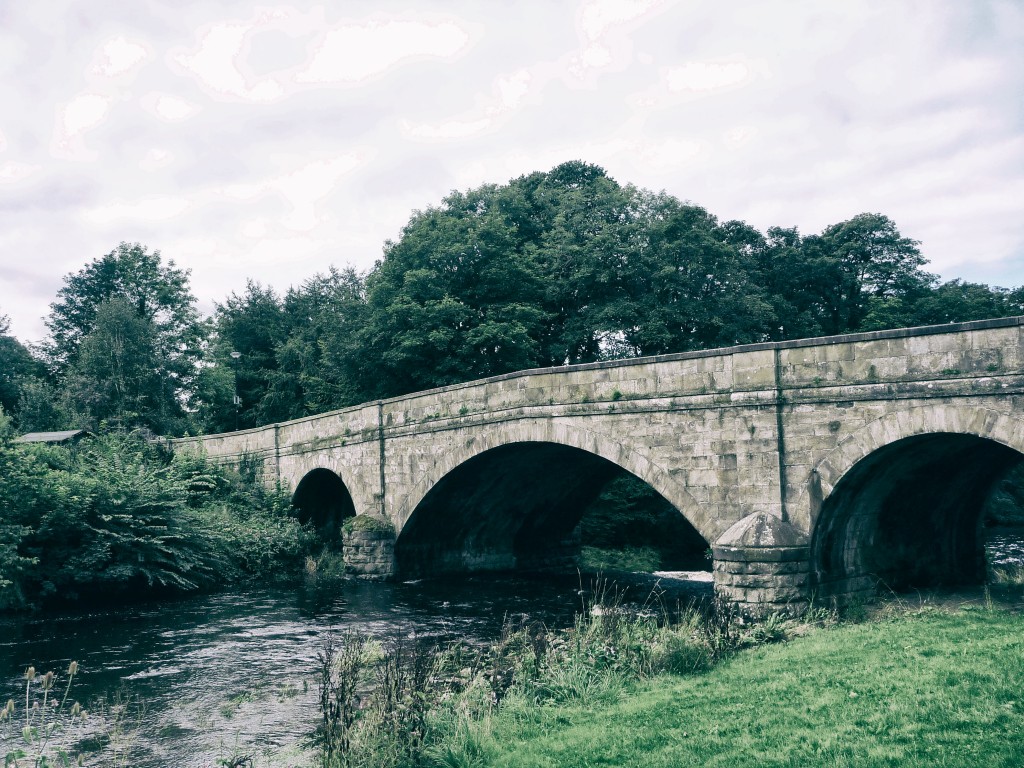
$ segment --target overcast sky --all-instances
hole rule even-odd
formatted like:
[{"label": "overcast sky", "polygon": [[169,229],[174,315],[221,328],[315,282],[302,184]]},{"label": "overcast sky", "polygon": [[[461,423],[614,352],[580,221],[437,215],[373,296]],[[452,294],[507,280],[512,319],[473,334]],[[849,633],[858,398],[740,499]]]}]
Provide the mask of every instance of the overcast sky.
[{"label": "overcast sky", "polygon": [[958,0],[806,2],[629,0],[303,3],[283,5],[223,2],[0,0],[0,314],[10,315],[14,335],[31,342],[46,335],[42,319],[66,276],[125,241],[142,243],[191,270],[192,287],[205,314],[249,277],[282,290],[334,265],[369,269],[414,210],[438,203],[448,191],[499,182],[575,158],[602,165],[617,181],[662,191],[703,206],[723,220],[742,219],[757,227],[796,226],[806,235],[865,211],[885,213],[921,245],[933,273],[1006,286],[1024,285],[1024,0]]}]

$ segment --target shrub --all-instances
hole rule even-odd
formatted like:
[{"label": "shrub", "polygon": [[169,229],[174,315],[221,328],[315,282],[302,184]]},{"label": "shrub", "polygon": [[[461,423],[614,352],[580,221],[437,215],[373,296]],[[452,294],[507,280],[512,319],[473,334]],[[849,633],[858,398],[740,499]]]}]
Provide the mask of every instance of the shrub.
[{"label": "shrub", "polygon": [[247,577],[284,572],[298,576],[314,537],[290,517],[286,495],[241,477],[238,472],[195,456],[172,457],[162,446],[135,435],[110,434],[70,447],[0,445],[0,520],[0,609],[82,597],[110,599],[154,591],[189,592]]}]

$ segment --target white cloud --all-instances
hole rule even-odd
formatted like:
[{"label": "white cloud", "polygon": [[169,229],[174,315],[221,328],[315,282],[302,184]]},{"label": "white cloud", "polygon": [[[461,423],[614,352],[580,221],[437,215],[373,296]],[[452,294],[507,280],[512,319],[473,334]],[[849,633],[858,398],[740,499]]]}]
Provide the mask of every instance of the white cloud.
[{"label": "white cloud", "polygon": [[94,92],[81,93],[58,110],[55,129],[51,143],[51,154],[58,158],[80,160],[88,160],[95,157],[95,153],[87,151],[83,145],[81,139],[84,133],[104,123],[106,119],[113,101],[112,97]]},{"label": "white cloud", "polygon": [[242,236],[251,239],[259,239],[265,237],[268,232],[268,225],[266,219],[256,219],[243,222],[239,229]]},{"label": "white cloud", "polygon": [[7,147],[7,142],[4,134],[0,131],[0,152],[6,151]]},{"label": "white cloud", "polygon": [[105,42],[96,53],[92,69],[94,73],[109,77],[117,76],[130,72],[149,58],[149,50],[145,45],[127,40],[123,37],[116,37]]},{"label": "white cloud", "polygon": [[5,184],[16,183],[30,177],[40,170],[40,166],[14,161],[10,161],[0,166],[0,184]]},{"label": "white cloud", "polygon": [[[207,191],[202,197],[205,202],[215,202],[225,198],[250,202],[269,195],[277,195],[284,201],[289,210],[279,221],[283,226],[294,231],[308,232],[328,219],[319,211],[321,202],[338,189],[340,180],[366,162],[369,156],[366,152],[357,151],[320,159],[299,165],[292,170],[254,182],[234,184]],[[282,165],[294,164],[295,158],[281,158],[277,161]]]},{"label": "white cloud", "polygon": [[156,222],[174,219],[188,210],[192,206],[187,199],[171,196],[150,196],[135,202],[117,201],[87,209],[82,214],[83,219],[90,223],[103,226],[125,221],[132,222]]},{"label": "white cloud", "polygon": [[525,99],[530,92],[531,84],[534,79],[529,70],[523,69],[508,75],[496,78],[494,88],[497,93],[498,108],[503,111],[517,108]]},{"label": "white cloud", "polygon": [[623,35],[623,30],[665,4],[664,0],[587,0],[580,8],[577,18],[578,33],[583,42],[577,53],[571,57],[567,70],[578,77],[583,77],[589,71],[611,67],[617,61],[616,49],[622,48],[615,41]]},{"label": "white cloud", "polygon": [[211,26],[200,37],[198,48],[189,53],[178,52],[171,55],[171,61],[192,74],[204,85],[218,95],[235,97],[254,102],[271,102],[282,98],[286,92],[282,84],[276,79],[266,78],[253,83],[249,82],[239,69],[237,63],[241,55],[246,37],[253,29],[252,25],[236,23],[219,23]]},{"label": "white cloud", "polygon": [[736,126],[725,131],[723,137],[726,143],[734,147],[740,147],[750,142],[760,133],[756,127],[748,125]]},{"label": "white cloud", "polygon": [[609,32],[617,29],[622,25],[636,20],[658,7],[664,4],[664,0],[590,0],[583,4],[579,12],[579,26],[585,38],[590,41],[596,41]]},{"label": "white cloud", "polygon": [[171,164],[174,158],[171,152],[161,148],[153,148],[148,151],[139,165],[141,169],[150,172],[159,170]]},{"label": "white cloud", "polygon": [[139,240],[193,270],[193,289],[206,308],[251,277],[281,288],[337,263],[369,268],[415,209],[435,204],[449,191],[504,181],[575,158],[601,165],[618,181],[669,193],[760,228],[797,225],[805,235],[866,210],[889,214],[941,272],[953,264],[980,265],[970,278],[1012,285],[1024,284],[1024,219],[1015,214],[1024,195],[1024,152],[1018,95],[1024,91],[1024,7],[1004,0],[936,0],[916,6],[883,2],[782,4],[735,0],[725,10],[708,2],[583,0],[570,4],[523,0],[516,4],[442,2],[287,5],[279,0],[258,7],[217,1],[175,5],[172,19],[161,3],[108,4],[91,17],[50,11],[45,3],[10,3],[0,35],[0,145],[0,185],[11,205],[0,206],[0,282],[22,288],[8,279],[13,253],[47,253],[8,308],[18,332],[32,337],[62,275],[126,239]]},{"label": "white cloud", "polygon": [[318,213],[318,203],[335,190],[341,178],[356,168],[363,161],[357,154],[346,154],[338,157],[313,162],[275,180],[272,185],[273,189],[283,195],[292,208],[291,212],[282,219],[282,224],[291,230],[307,232],[313,230],[322,218]]},{"label": "white cloud", "polygon": [[101,124],[106,117],[112,101],[111,97],[95,93],[85,93],[77,96],[66,105],[61,112],[60,124],[63,138],[72,138],[84,132]]},{"label": "white cloud", "polygon": [[490,129],[493,125],[493,120],[485,117],[476,120],[466,121],[453,120],[435,124],[413,124],[404,120],[401,125],[403,131],[409,136],[419,139],[442,139],[446,140],[467,138]]},{"label": "white cloud", "polygon": [[199,113],[200,109],[198,105],[176,96],[162,93],[151,93],[142,98],[142,104],[150,111],[163,120],[171,122],[179,122],[187,119]]},{"label": "white cloud", "polygon": [[679,66],[665,69],[663,73],[664,82],[669,92],[698,92],[715,90],[734,86],[746,82],[750,76],[750,68],[742,61],[726,61],[722,62],[706,61],[691,61]]},{"label": "white cloud", "polygon": [[494,129],[501,118],[517,110],[529,96],[537,79],[528,69],[521,69],[510,74],[498,76],[494,79],[489,97],[481,100],[481,106],[459,117],[437,123],[415,123],[406,119],[400,122],[400,128],[406,135],[414,139],[437,140],[451,140],[468,138]]},{"label": "white cloud", "polygon": [[340,27],[329,31],[317,46],[309,66],[297,75],[297,81],[304,83],[358,83],[385,72],[402,63],[421,57],[451,58],[465,50],[470,41],[470,34],[453,20],[431,22],[393,19]]},{"label": "white cloud", "polygon": [[700,142],[683,139],[667,139],[659,141],[642,141],[635,144],[627,151],[635,153],[638,159],[644,164],[653,168],[677,168],[693,160],[701,154],[702,148]]}]

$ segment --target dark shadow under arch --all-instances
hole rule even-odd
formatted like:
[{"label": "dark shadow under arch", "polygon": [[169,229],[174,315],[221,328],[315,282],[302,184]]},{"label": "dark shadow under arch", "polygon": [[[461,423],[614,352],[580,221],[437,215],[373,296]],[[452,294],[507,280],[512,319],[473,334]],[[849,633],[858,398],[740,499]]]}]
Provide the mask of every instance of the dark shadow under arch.
[{"label": "dark shadow under arch", "polygon": [[311,523],[322,540],[329,544],[340,546],[340,528],[345,519],[355,516],[356,512],[352,498],[346,486],[339,476],[329,469],[319,468],[307,473],[298,484],[292,498],[292,503],[296,517],[304,524]]},{"label": "dark shadow under arch", "polygon": [[[395,545],[396,566],[400,579],[462,572],[559,570],[574,566],[579,550],[579,521],[609,480],[630,474],[612,462],[587,451],[555,443],[525,442],[502,445],[474,456],[447,474],[427,493],[409,517]],[[678,512],[678,528],[664,534],[687,537],[687,543],[702,553],[709,545]]]},{"label": "dark shadow under arch", "polygon": [[1024,458],[1019,452],[994,441],[968,434],[938,433],[905,438],[882,447],[857,463],[841,478],[821,508],[811,541],[812,570],[818,595],[866,596],[880,587],[894,590],[979,584],[986,578],[982,512],[996,482]]}]

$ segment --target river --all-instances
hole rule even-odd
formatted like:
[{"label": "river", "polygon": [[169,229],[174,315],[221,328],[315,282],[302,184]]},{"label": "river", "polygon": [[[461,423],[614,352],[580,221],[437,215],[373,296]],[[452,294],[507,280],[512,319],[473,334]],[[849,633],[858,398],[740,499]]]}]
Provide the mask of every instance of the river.
[{"label": "river", "polygon": [[[397,632],[484,641],[498,636],[505,618],[526,614],[551,626],[567,626],[589,595],[591,580],[575,576],[562,578],[469,578],[408,584],[345,582],[328,585],[247,589],[128,607],[75,611],[0,618],[0,705],[10,697],[24,701],[24,669],[65,671],[72,659],[81,665],[71,696],[97,710],[96,697],[108,697],[125,726],[113,734],[119,744],[130,744],[132,768],[206,768],[235,753],[256,754],[258,765],[303,765],[310,759],[300,747],[317,723],[315,658],[326,633],[354,629],[382,638]],[[682,581],[637,574],[626,587],[626,597],[642,604],[656,584],[667,590],[662,598],[669,606],[710,592],[709,581]],[[109,753],[93,756],[91,765],[112,765],[115,757]],[[113,701],[118,692],[127,706]],[[0,734],[0,755],[6,745]]]},{"label": "river", "polygon": [[[255,755],[259,766],[308,766],[313,755],[302,747],[318,721],[316,657],[326,634],[353,629],[384,639],[396,633],[485,641],[497,637],[506,618],[527,615],[552,627],[567,626],[592,595],[593,577],[561,577],[470,577],[403,584],[352,582],[286,587],[238,589],[208,595],[117,608],[87,609],[0,618],[0,705],[10,697],[24,701],[24,670],[32,664],[41,672],[52,669],[62,673],[73,659],[81,664],[71,697],[98,710],[97,698],[108,697],[125,726],[114,734],[119,744],[130,744],[130,760],[119,764],[140,768],[214,768],[219,760],[239,753]],[[710,593],[710,574],[688,574],[686,579],[639,574],[617,577],[629,602],[645,604],[655,588],[668,608]],[[1024,530],[992,529],[989,535],[988,562],[1000,566],[1024,564]],[[90,765],[115,765],[110,750],[92,756]],[[6,746],[0,727],[0,755]],[[118,710],[117,696],[128,705]]]}]

